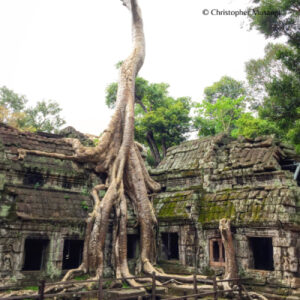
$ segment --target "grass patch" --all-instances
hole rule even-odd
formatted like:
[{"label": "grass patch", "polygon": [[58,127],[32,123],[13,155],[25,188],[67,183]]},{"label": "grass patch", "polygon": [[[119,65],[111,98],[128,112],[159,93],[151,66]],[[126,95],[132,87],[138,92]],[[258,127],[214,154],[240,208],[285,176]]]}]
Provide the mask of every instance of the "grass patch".
[{"label": "grass patch", "polygon": [[74,277],[74,280],[81,281],[87,280],[89,277],[86,273],[85,275]]},{"label": "grass patch", "polygon": [[28,286],[23,288],[25,290],[27,290],[38,291],[39,287],[37,286]]},{"label": "grass patch", "polygon": [[130,288],[130,287],[127,282],[123,282],[122,284],[122,288],[126,289]]}]

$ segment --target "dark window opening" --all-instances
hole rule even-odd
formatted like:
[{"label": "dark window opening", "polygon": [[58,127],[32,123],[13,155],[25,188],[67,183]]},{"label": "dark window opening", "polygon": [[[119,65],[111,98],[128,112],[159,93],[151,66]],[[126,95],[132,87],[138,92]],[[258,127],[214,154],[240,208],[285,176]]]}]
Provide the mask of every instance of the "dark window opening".
[{"label": "dark window opening", "polygon": [[249,238],[250,250],[251,248],[252,254],[252,258],[250,262],[250,267],[260,270],[265,270],[274,271],[273,252],[272,238],[270,238],[252,237],[254,238]]},{"label": "dark window opening", "polygon": [[237,184],[242,185],[243,185],[244,182],[243,177],[236,177]]},{"label": "dark window opening", "polygon": [[67,189],[71,189],[72,187],[72,182],[71,184],[70,179],[64,176],[63,175],[62,183],[62,187]]},{"label": "dark window opening", "polygon": [[107,173],[98,173],[98,176],[101,178],[102,182],[106,182],[108,176]]},{"label": "dark window opening", "polygon": [[134,234],[128,234],[127,237],[127,257],[128,259],[132,259],[137,258],[137,257],[139,250],[139,239],[138,235]]},{"label": "dark window opening", "polygon": [[82,261],[82,257],[83,249],[84,242],[81,240],[70,240],[66,239],[64,242],[63,256],[63,260],[62,269],[64,270],[69,269],[73,269],[79,267]]},{"label": "dark window opening", "polygon": [[41,173],[34,170],[29,170],[24,174],[23,183],[25,185],[32,185],[36,187],[34,188],[37,188],[44,185],[44,179],[42,174]]},{"label": "dark window opening", "polygon": [[211,239],[209,244],[210,252],[210,265],[215,266],[224,266],[225,258],[225,251],[223,243],[221,238],[213,238],[215,239]]},{"label": "dark window opening", "polygon": [[213,260],[215,261],[219,261],[220,257],[219,249],[219,245],[218,241],[213,241]]},{"label": "dark window opening", "polygon": [[293,173],[294,180],[298,181],[297,182],[297,185],[300,186],[300,180],[299,163],[296,162],[292,159],[288,158],[280,160],[280,163],[282,170],[287,170]]},{"label": "dark window opening", "polygon": [[161,234],[162,242],[162,249],[163,253],[168,260],[173,259],[179,259],[178,237],[178,234],[176,233],[163,233]]},{"label": "dark window opening", "polygon": [[44,269],[46,261],[47,252],[49,243],[49,239],[26,239],[24,248],[25,256],[23,268],[23,270],[29,271],[39,270]]}]

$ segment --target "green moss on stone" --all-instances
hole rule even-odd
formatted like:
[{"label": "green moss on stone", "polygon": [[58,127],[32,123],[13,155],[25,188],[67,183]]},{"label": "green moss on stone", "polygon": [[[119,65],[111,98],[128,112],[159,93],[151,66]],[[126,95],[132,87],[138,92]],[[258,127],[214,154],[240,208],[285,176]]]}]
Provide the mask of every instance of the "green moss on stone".
[{"label": "green moss on stone", "polygon": [[6,217],[8,216],[10,212],[11,206],[7,205],[1,205],[0,210],[0,217]]}]

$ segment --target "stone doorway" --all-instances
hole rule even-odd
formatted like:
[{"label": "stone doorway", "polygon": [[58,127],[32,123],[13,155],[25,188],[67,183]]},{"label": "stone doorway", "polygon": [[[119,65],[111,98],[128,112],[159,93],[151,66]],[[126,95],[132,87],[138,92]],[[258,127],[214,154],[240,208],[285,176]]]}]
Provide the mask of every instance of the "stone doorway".
[{"label": "stone doorway", "polygon": [[82,261],[82,255],[83,251],[84,241],[80,240],[74,240],[66,239],[64,242],[63,258],[62,269],[65,270],[78,268]]},{"label": "stone doorway", "polygon": [[47,239],[28,238],[25,240],[24,253],[24,262],[22,270],[27,271],[35,271],[44,269],[46,264],[46,258],[48,250],[49,242],[49,240]]},{"label": "stone doorway", "polygon": [[179,240],[178,233],[163,233],[161,234],[162,246],[162,253],[165,258],[169,260],[174,259],[174,260],[178,260],[179,259],[179,255],[178,240]]},{"label": "stone doorway", "polygon": [[251,237],[250,239],[249,237],[250,255],[250,262],[249,267],[254,269],[263,270],[274,271],[273,252],[272,238],[270,237]]},{"label": "stone doorway", "polygon": [[127,237],[127,257],[128,259],[132,259],[137,258],[139,251],[139,236],[136,234],[128,234]]}]

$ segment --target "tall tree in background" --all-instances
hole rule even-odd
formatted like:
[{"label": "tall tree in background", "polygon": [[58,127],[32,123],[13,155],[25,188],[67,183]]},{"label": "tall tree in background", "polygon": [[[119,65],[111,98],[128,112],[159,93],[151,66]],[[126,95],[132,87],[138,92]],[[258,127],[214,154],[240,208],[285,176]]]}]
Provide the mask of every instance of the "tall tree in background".
[{"label": "tall tree in background", "polygon": [[[281,36],[286,36],[288,45],[274,45],[267,48],[266,55],[263,60],[252,61],[252,63],[248,63],[247,68],[248,77],[253,78],[257,82],[261,82],[266,94],[263,99],[262,105],[259,109],[259,116],[264,119],[275,123],[282,133],[282,137],[289,140],[295,144],[298,151],[300,151],[300,48],[300,26],[299,22],[300,14],[300,4],[298,0],[255,0],[253,7],[262,12],[271,12],[278,11],[278,14],[254,14],[250,16],[251,20],[251,26],[257,29],[267,37],[277,38]],[[260,79],[260,72],[264,70],[271,71],[276,71],[272,73],[267,72],[264,81]],[[258,65],[258,72],[252,67]],[[251,69],[256,71],[251,75]]]},{"label": "tall tree in background", "polygon": [[25,107],[28,100],[23,96],[21,96],[8,89],[8,88],[4,86],[0,88],[0,122],[2,122],[19,129],[27,129],[25,130],[31,129],[26,124],[26,118]]},{"label": "tall tree in background", "polygon": [[196,114],[194,118],[194,126],[198,131],[198,136],[208,136],[215,135],[222,132],[229,134],[236,128],[236,123],[243,113],[245,108],[243,96],[237,99],[233,99],[228,97],[222,96],[213,103],[204,100],[202,103],[196,106]]},{"label": "tall tree in background", "polygon": [[62,110],[57,102],[51,100],[47,101],[42,100],[37,102],[36,106],[28,108],[25,112],[26,114],[26,120],[27,124],[39,131],[48,132],[57,132],[61,126],[65,124],[65,120],[60,117],[60,113]]},{"label": "tall tree in background", "polygon": [[210,86],[204,89],[204,99],[201,104],[196,104],[195,115],[193,119],[193,127],[198,130],[198,136],[208,136],[217,134],[221,132],[227,132],[229,135],[235,127],[236,120],[239,118],[244,111],[246,104],[246,90],[243,83],[228,76],[223,76],[219,81],[215,82]]},{"label": "tall tree in background", "polygon": [[25,96],[19,95],[4,86],[0,88],[0,121],[21,130],[32,131],[57,132],[64,123],[65,125],[65,121],[60,115],[62,110],[59,106],[57,102],[49,100],[50,101],[40,101],[33,107],[26,107],[28,101]]},{"label": "tall tree in background", "polygon": [[299,47],[300,43],[299,19],[300,9],[300,5],[299,0],[252,0],[253,5],[250,8],[259,13],[249,14],[250,19],[252,28],[255,28],[265,35],[267,38],[271,37],[276,38],[284,36],[288,39],[288,43],[292,46]]},{"label": "tall tree in background", "polygon": [[[205,98],[202,103],[196,105],[195,115],[193,119],[193,125],[198,131],[198,136],[212,136],[222,132],[226,133],[234,137],[238,137],[240,135],[250,138],[254,138],[260,135],[267,135],[274,134],[279,137],[283,134],[275,123],[269,120],[264,120],[259,117],[254,116],[253,112],[247,111],[247,108],[253,106],[253,99],[248,89],[244,88],[243,83],[226,76],[223,76],[220,81],[214,83],[212,86],[205,88]],[[255,85],[262,80],[263,82],[259,87],[264,88],[263,84],[265,79],[263,75],[266,64],[254,61],[251,61],[251,78]],[[238,98],[231,98],[236,96],[241,96]]]},{"label": "tall tree in background", "polygon": [[244,82],[238,81],[228,76],[223,76],[220,80],[214,83],[210,86],[205,88],[204,90],[204,94],[205,94],[204,100],[211,103],[215,103],[216,101],[222,97],[236,99],[246,95],[246,90],[243,83]]},{"label": "tall tree in background", "polygon": [[[190,98],[186,97],[177,98],[173,98],[168,95],[168,85],[164,83],[150,83],[145,79],[138,77],[135,83],[135,101],[138,105],[135,106],[135,139],[139,142],[148,146],[154,160],[153,164],[157,165],[166,154],[167,148],[176,145],[185,140],[186,134],[190,129],[190,123],[191,119],[189,115],[192,104]],[[108,86],[106,93],[106,103],[110,108],[114,107],[117,95],[117,83],[113,83]]]},{"label": "tall tree in background", "polygon": [[265,56],[260,59],[252,59],[246,63],[246,72],[248,84],[248,92],[250,96],[251,104],[251,109],[257,110],[259,106],[263,105],[264,98],[268,96],[268,93],[265,87],[272,82],[274,78],[289,73],[288,69],[281,60],[278,59],[278,52],[289,48],[288,46],[281,44],[275,44],[269,43],[265,48]]}]

